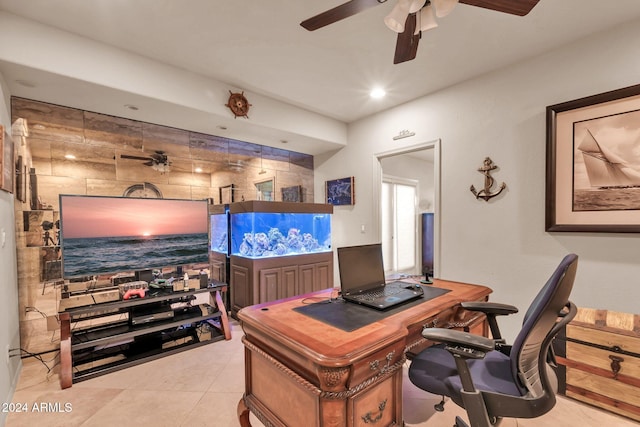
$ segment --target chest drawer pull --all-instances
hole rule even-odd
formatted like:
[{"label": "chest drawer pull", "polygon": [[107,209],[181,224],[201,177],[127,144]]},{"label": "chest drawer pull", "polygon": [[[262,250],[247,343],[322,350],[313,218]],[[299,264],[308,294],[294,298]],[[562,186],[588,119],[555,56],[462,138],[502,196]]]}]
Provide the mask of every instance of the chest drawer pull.
[{"label": "chest drawer pull", "polygon": [[386,399],[379,403],[377,413],[376,415],[375,412],[371,411],[367,413],[361,417],[364,422],[364,423],[369,424],[369,423],[374,424],[381,420],[382,418],[385,407],[386,407],[387,399]]},{"label": "chest drawer pull", "polygon": [[609,355],[609,357],[611,361],[611,369],[613,373],[613,378],[616,379],[621,369],[621,363],[625,360],[621,357],[613,355]]},{"label": "chest drawer pull", "polygon": [[[394,350],[390,352],[385,356],[386,362],[386,364],[381,368],[381,372],[386,372],[390,365],[391,360],[392,360],[395,355],[395,350]],[[374,371],[378,369],[380,365],[380,361],[376,359],[370,362],[369,365],[371,371]]]}]

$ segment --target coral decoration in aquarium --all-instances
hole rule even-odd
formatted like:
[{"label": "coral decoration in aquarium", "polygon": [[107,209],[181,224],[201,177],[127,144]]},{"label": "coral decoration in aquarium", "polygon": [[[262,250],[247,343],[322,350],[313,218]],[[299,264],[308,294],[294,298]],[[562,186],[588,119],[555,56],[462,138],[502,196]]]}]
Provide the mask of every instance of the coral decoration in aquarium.
[{"label": "coral decoration in aquarium", "polygon": [[331,251],[331,214],[299,213],[255,213],[239,213],[231,215],[232,255],[250,258],[263,258],[305,254]]},{"label": "coral decoration in aquarium", "polygon": [[219,253],[228,254],[229,247],[228,240],[228,216],[225,212],[221,214],[215,214],[210,216],[211,224],[211,250]]}]

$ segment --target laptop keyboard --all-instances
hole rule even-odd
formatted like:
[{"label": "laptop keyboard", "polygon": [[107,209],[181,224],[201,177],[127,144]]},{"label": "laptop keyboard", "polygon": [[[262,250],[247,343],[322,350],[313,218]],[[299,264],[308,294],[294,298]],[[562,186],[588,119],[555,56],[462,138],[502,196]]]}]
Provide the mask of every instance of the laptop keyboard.
[{"label": "laptop keyboard", "polygon": [[400,287],[393,287],[385,286],[385,287],[380,289],[380,290],[368,292],[365,294],[352,295],[351,298],[355,300],[366,302],[372,302],[377,299],[382,297],[386,297],[390,296],[395,295],[404,291],[404,288]]}]

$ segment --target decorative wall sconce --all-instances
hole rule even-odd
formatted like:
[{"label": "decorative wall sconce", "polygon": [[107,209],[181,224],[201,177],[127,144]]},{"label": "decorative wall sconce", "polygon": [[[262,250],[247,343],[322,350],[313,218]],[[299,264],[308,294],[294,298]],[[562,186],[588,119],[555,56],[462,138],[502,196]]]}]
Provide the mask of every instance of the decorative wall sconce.
[{"label": "decorative wall sconce", "polygon": [[405,130],[400,131],[399,134],[393,137],[393,140],[397,140],[409,137],[415,136],[415,133],[405,129]]},{"label": "decorative wall sconce", "polygon": [[474,185],[471,185],[470,190],[475,196],[477,200],[481,198],[486,201],[498,195],[506,188],[506,184],[503,181],[499,188],[497,192],[491,194],[491,189],[494,183],[494,179],[491,175],[491,171],[497,169],[497,165],[494,165],[492,160],[487,156],[484,160],[482,167],[477,170],[482,173],[483,173],[485,177],[484,182],[484,188],[478,191],[475,189]]}]

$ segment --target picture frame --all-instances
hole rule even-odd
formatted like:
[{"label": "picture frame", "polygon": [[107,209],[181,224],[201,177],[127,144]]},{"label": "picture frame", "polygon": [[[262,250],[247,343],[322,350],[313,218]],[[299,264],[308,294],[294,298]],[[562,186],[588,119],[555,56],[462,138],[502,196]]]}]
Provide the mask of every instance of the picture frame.
[{"label": "picture frame", "polygon": [[14,193],[15,177],[14,150],[14,146],[12,138],[5,130],[4,126],[0,125],[0,189],[10,193]]},{"label": "picture frame", "polygon": [[222,204],[226,204],[233,203],[234,201],[234,188],[235,188],[234,184],[229,184],[231,185],[224,186],[219,188],[219,192],[220,202]]},{"label": "picture frame", "polygon": [[328,204],[337,205],[355,205],[355,183],[354,177],[348,177],[332,180],[325,181],[325,198]]},{"label": "picture frame", "polygon": [[640,142],[640,85],[631,86],[546,107],[546,176],[545,229],[549,232],[600,232],[617,233],[640,232],[640,153],[633,152]]},{"label": "picture frame", "polygon": [[295,186],[285,187],[281,188],[282,198],[282,202],[302,202],[303,195],[302,192],[302,186],[300,185]]},{"label": "picture frame", "polygon": [[17,200],[25,204],[27,200],[26,196],[27,182],[27,168],[22,155],[19,155],[16,161],[16,167],[15,171],[16,173],[16,184],[15,195]]}]

